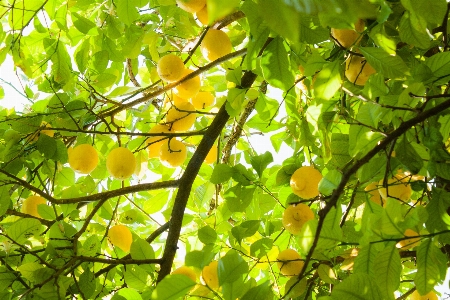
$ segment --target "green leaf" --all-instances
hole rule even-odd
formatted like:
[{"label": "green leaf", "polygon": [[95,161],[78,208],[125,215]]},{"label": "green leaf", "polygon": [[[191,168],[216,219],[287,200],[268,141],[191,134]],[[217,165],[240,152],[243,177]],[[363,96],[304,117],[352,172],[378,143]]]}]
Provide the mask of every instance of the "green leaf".
[{"label": "green leaf", "polygon": [[337,133],[333,133],[331,139],[331,158],[330,163],[339,169],[341,169],[352,159],[348,152],[349,146],[349,138],[348,134]]},{"label": "green leaf", "polygon": [[315,96],[319,99],[330,100],[334,96],[341,86],[341,74],[340,67],[341,63],[337,60],[330,63],[325,64],[320,72],[316,75],[316,79],[314,84]]},{"label": "green leaf", "polygon": [[433,289],[435,285],[440,283],[444,280],[446,271],[446,266],[441,263],[447,261],[447,257],[442,253],[440,249],[436,247],[431,239],[424,239],[421,243],[417,250],[417,272],[414,280],[417,290],[421,295],[425,295]]},{"label": "green leaf", "polygon": [[231,283],[237,280],[241,277],[248,272],[249,267],[246,261],[234,250],[229,250],[226,255],[219,260],[218,266],[218,270],[219,284],[222,285],[225,283]]},{"label": "green leaf", "polygon": [[232,235],[237,239],[239,244],[240,244],[243,238],[249,237],[255,234],[258,230],[260,225],[260,221],[258,220],[248,220],[250,221],[246,221],[239,225],[232,228],[231,231]]},{"label": "green leaf", "polygon": [[395,149],[396,153],[396,158],[413,174],[417,174],[423,166],[423,161],[422,159],[413,147],[411,142],[407,140],[406,136],[404,136],[399,143],[398,142]]},{"label": "green leaf", "polygon": [[450,206],[450,193],[442,189],[433,188],[432,192],[434,197],[431,197],[430,201],[426,207],[426,210],[429,216],[434,216],[427,219],[426,224],[427,229],[431,232],[437,231],[441,231],[450,229],[450,215],[446,212]]},{"label": "green leaf", "polygon": [[390,54],[384,50],[379,48],[369,47],[360,47],[359,49],[364,56],[368,63],[378,72],[379,72],[385,76],[394,79],[401,79],[409,74],[409,69],[403,60],[398,56],[394,56]]},{"label": "green leaf", "polygon": [[125,283],[126,283],[128,287],[138,290],[142,290],[144,289],[151,284],[151,279],[147,272],[142,268],[137,265],[127,265],[124,274]]},{"label": "green leaf", "polygon": [[273,240],[269,238],[263,238],[253,243],[250,247],[250,254],[254,257],[261,258],[265,256],[272,248],[273,244]]},{"label": "green leaf", "polygon": [[372,276],[370,277],[374,277],[375,273],[375,260],[377,253],[376,247],[372,244],[368,244],[360,248],[358,254],[355,259],[354,262],[354,273],[362,273]]},{"label": "green leaf", "polygon": [[201,242],[205,244],[214,244],[217,238],[217,234],[215,230],[209,226],[204,226],[198,230],[198,237]]},{"label": "green leaf", "polygon": [[150,244],[146,241],[140,238],[136,238],[131,245],[130,250],[130,254],[133,260],[134,259],[139,260],[149,259],[153,259],[155,258],[155,254],[153,249]]},{"label": "green leaf", "polygon": [[377,229],[382,233],[388,235],[403,235],[403,230],[401,229],[399,224],[403,219],[400,201],[396,199],[392,198],[388,198],[381,217],[378,224]]},{"label": "green leaf", "polygon": [[107,73],[103,73],[96,76],[93,76],[93,83],[94,85],[102,88],[106,88],[111,86],[112,85],[113,85],[117,78],[117,76],[113,74]]},{"label": "green leaf", "polygon": [[378,287],[374,281],[373,278],[368,275],[361,273],[351,275],[335,286],[333,290],[331,295],[332,299],[337,300],[377,300],[384,299]]},{"label": "green leaf", "polygon": [[135,2],[137,1],[133,0],[119,0],[115,2],[116,8],[116,12],[119,19],[120,20],[124,23],[129,26],[130,25],[136,20],[139,18],[139,14]]},{"label": "green leaf", "polygon": [[294,83],[294,76],[290,66],[288,55],[284,44],[284,40],[279,37],[275,37],[269,44],[265,49],[263,54],[261,58],[261,66],[264,78],[266,80],[273,86],[281,89],[287,91]]},{"label": "green leaf", "polygon": [[152,300],[177,300],[185,296],[188,291],[197,284],[187,276],[179,274],[175,274],[173,275],[169,275],[165,277],[161,282],[159,282],[152,294]]},{"label": "green leaf", "polygon": [[87,268],[80,276],[78,281],[79,287],[83,292],[84,297],[89,298],[93,295],[96,289],[96,279],[94,275],[95,274],[91,272],[89,268]]},{"label": "green leaf", "polygon": [[207,7],[209,23],[211,23],[226,16],[232,12],[238,7],[239,7],[240,1],[241,0],[231,0],[227,1],[217,0],[207,0]]},{"label": "green leaf", "polygon": [[95,235],[90,235],[83,244],[83,248],[79,247],[78,249],[79,251],[79,255],[90,256],[94,256],[101,251],[101,244],[97,236]]},{"label": "green leaf", "polygon": [[373,132],[368,128],[364,126],[358,125],[350,125],[349,139],[350,153],[349,153],[352,157],[359,156],[363,155],[373,148],[383,137],[383,135],[377,132]]},{"label": "green leaf", "polygon": [[[143,300],[143,299],[140,294],[136,290],[129,288],[122,288],[124,289],[120,289],[111,299],[112,300],[122,300],[122,299],[129,300]],[[119,297],[116,299],[115,298],[117,296]]]},{"label": "green leaf", "polygon": [[37,234],[41,232],[42,226],[38,219],[22,218],[12,224],[7,230],[8,236],[12,239],[18,243],[24,243],[28,238]]},{"label": "green leaf", "polygon": [[11,198],[9,192],[9,190],[10,186],[6,185],[2,186],[0,186],[0,215],[4,215],[11,205]]},{"label": "green leaf", "polygon": [[94,69],[100,73],[103,73],[106,69],[108,65],[109,61],[109,52],[105,50],[103,50],[95,53],[92,58],[92,62]]},{"label": "green leaf", "polygon": [[25,263],[18,267],[18,269],[22,276],[26,279],[32,282],[36,282],[38,279],[39,278],[35,278],[35,271],[44,268],[41,264],[35,262],[31,262],[29,263]]},{"label": "green leaf", "polygon": [[211,183],[215,184],[219,184],[224,182],[230,179],[233,173],[233,168],[225,164],[216,164],[210,179]]},{"label": "green leaf", "polygon": [[55,156],[57,148],[57,147],[55,139],[45,134],[40,134],[38,141],[36,142],[36,146],[37,150],[43,154],[45,158],[51,159]]},{"label": "green leaf", "polygon": [[325,195],[331,195],[334,190],[336,189],[340,182],[342,177],[342,173],[337,170],[333,170],[329,171],[319,183],[318,187],[320,192],[321,193]]},{"label": "green leaf", "polygon": [[52,207],[45,204],[39,204],[37,207],[38,214],[44,219],[49,220],[55,220],[56,218],[54,209]]},{"label": "green leaf", "polygon": [[296,43],[299,39],[299,35],[300,29],[298,25],[300,21],[300,14],[289,6],[285,2],[281,2],[277,0],[258,0],[257,2],[259,14],[269,27],[271,29],[282,36]]},{"label": "green leaf", "polygon": [[447,82],[450,75],[450,52],[444,52],[442,53],[438,53],[429,58],[425,61],[425,65],[429,67],[429,68],[433,74],[432,78],[427,78],[426,82],[435,82],[435,84],[442,82]]},{"label": "green leaf", "polygon": [[430,47],[430,37],[427,31],[427,25],[425,20],[419,16],[413,13],[406,11],[403,15],[400,21],[399,30],[399,34],[402,41],[413,46],[423,49],[426,49]]},{"label": "green leaf", "polygon": [[374,128],[378,128],[378,124],[382,115],[382,110],[380,106],[374,103],[367,102],[369,103],[362,103],[358,112],[357,119],[357,120],[363,124],[370,126]]},{"label": "green leaf", "polygon": [[387,33],[386,32],[385,24],[379,24],[372,28],[372,29],[369,33],[369,35],[375,43],[377,45],[387,52],[388,53],[392,55],[395,55],[396,51],[396,45],[395,40],[391,39]]},{"label": "green leaf", "polygon": [[66,167],[61,170],[61,171],[57,173],[55,181],[58,184],[62,186],[70,186],[74,184],[75,182],[75,174],[74,172],[71,168],[67,167]]},{"label": "green leaf", "polygon": [[[17,279],[16,275],[12,274],[14,273],[0,272],[0,285],[5,287],[8,286]],[[19,266],[18,270],[20,268]],[[8,299],[10,298],[5,298]]]},{"label": "green leaf", "polygon": [[253,194],[255,190],[255,187],[249,186],[244,186],[240,184],[236,184],[235,186],[227,190],[224,195],[228,209],[232,212],[243,212],[249,205],[253,198]]},{"label": "green leaf", "polygon": [[266,151],[266,152],[258,156],[253,156],[250,158],[250,162],[253,167],[259,176],[260,177],[262,177],[262,174],[269,164],[273,162],[273,157],[271,152]]},{"label": "green leaf", "polygon": [[428,22],[432,24],[440,24],[439,22],[444,18],[446,9],[447,9],[447,4],[445,0],[437,0],[433,1],[421,0],[402,0],[401,2],[406,9],[411,11],[418,15]]},{"label": "green leaf", "polygon": [[[250,25],[251,30],[250,31],[249,44],[248,42],[246,59],[247,63],[247,69],[251,70],[255,69],[257,65],[257,61],[256,59],[260,51],[269,37],[270,31],[268,27],[262,22],[258,22],[258,27],[254,28]],[[246,3],[252,3],[250,2],[243,2]]]},{"label": "green leaf", "polygon": [[399,253],[398,249],[394,245],[386,247],[383,251],[378,253],[375,259],[376,262],[375,267],[375,276],[376,282],[384,295],[384,298],[389,299],[393,299],[394,293],[398,288],[400,284],[400,278],[402,267],[401,259]]},{"label": "green leaf", "polygon": [[342,215],[342,210],[341,206],[337,206],[337,208],[333,207],[326,216],[322,228],[317,246],[318,249],[329,249],[333,248],[336,244],[342,240],[342,230],[340,226],[340,222]]},{"label": "green leaf", "polygon": [[92,28],[96,28],[96,24],[88,19],[82,16],[75,12],[71,12],[72,17],[73,21],[73,24],[81,33],[88,34],[89,32]]},{"label": "green leaf", "polygon": [[270,281],[264,281],[263,283],[250,289],[242,296],[241,300],[263,300],[272,299],[273,295],[272,291],[271,290],[271,286]]}]

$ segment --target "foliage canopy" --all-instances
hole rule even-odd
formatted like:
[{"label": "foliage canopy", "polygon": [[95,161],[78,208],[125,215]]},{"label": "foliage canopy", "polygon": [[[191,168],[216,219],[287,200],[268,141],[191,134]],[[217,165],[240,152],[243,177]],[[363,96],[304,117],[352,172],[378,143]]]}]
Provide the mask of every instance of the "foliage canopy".
[{"label": "foliage canopy", "polygon": [[[424,296],[444,281],[450,254],[450,99],[449,4],[444,0],[244,0],[206,0],[207,6],[195,14],[182,9],[188,0],[7,0],[0,3],[0,64],[11,58],[22,85],[13,87],[29,101],[21,111],[0,107],[0,279],[0,299],[231,299],[405,299],[415,291]],[[302,166],[310,166],[319,171],[318,195],[310,199],[301,198],[290,186],[291,175]],[[299,202],[310,207],[314,215],[292,233],[283,227],[283,212]],[[68,150],[82,144],[92,145],[99,157],[90,157],[89,168],[74,171],[69,163]],[[132,157],[125,159],[118,154],[106,168],[108,154],[119,147],[132,151],[136,162],[133,175],[110,176],[111,164],[130,169]],[[170,67],[168,80],[180,69],[183,77],[171,83],[159,80],[158,61],[169,54],[183,59]],[[250,141],[253,134],[263,134],[275,150],[262,153]],[[278,166],[273,160],[283,143],[295,153]],[[117,230],[108,241],[108,230],[120,225],[128,235],[124,241]],[[40,196],[31,209],[23,209],[26,198]],[[350,44],[338,41],[347,31],[352,35]],[[206,98],[186,104],[200,90]],[[295,260],[284,257],[277,260],[279,253],[295,253]],[[209,31],[218,36],[201,46]],[[204,161],[211,148],[217,159]],[[176,274],[170,272],[187,265]],[[0,98],[5,96],[0,85]]]}]

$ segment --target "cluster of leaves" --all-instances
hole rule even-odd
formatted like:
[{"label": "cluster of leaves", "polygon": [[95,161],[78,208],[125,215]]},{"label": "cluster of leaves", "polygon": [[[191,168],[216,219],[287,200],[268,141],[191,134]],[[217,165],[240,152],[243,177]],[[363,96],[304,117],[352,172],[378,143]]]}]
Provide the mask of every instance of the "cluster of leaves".
[{"label": "cluster of leaves", "polygon": [[[450,60],[448,28],[449,7],[445,0],[362,0],[327,0],[283,1],[277,0],[207,1],[210,20],[220,19],[210,26],[226,30],[236,51],[209,64],[197,48],[206,30],[191,14],[180,9],[174,0],[8,0],[0,3],[0,63],[12,58],[25,96],[29,102],[22,111],[0,109],[0,216],[0,267],[1,299],[177,299],[192,293],[189,298],[224,299],[273,299],[294,297],[275,263],[278,251],[295,248],[306,261],[296,282],[306,282],[306,288],[294,296],[300,299],[404,299],[415,290],[425,295],[444,280],[450,252],[450,155],[447,149],[450,130]],[[177,53],[202,77],[202,88],[215,92],[217,113],[198,117],[192,131],[178,135],[191,145],[186,163],[178,169],[164,167],[157,158],[148,159],[145,149],[149,129],[163,118],[163,95],[186,78],[164,87],[156,73],[156,62],[167,53]],[[383,206],[371,202],[364,188],[372,182],[386,181],[402,170],[413,188],[411,202],[389,197]],[[169,274],[175,265],[185,264],[199,271],[213,260],[218,260],[219,290],[207,290],[196,296],[192,281]],[[105,165],[106,154],[118,144],[135,152],[139,166],[132,180],[119,181],[108,177]],[[317,199],[301,199],[293,194],[289,186],[290,175],[302,165],[314,165],[324,176]],[[78,176],[67,164],[67,147],[82,143],[93,144],[100,154],[100,164],[90,175]],[[318,216],[306,224],[298,236],[291,235],[282,227],[281,216],[287,204],[306,202]],[[350,55],[363,55],[376,72],[363,87],[355,85],[344,78],[345,60]],[[330,28],[351,28],[361,18],[367,23],[359,46],[343,50],[330,36]],[[129,255],[107,243],[107,230],[116,223],[126,224],[133,230],[133,241]],[[21,202],[33,193],[44,197],[50,204],[38,206],[39,218],[20,213]],[[267,134],[276,152],[257,153],[245,137],[255,133]],[[411,228],[420,234],[421,244],[410,251],[399,251],[395,246]],[[273,157],[284,142],[295,153],[280,165],[273,165]],[[202,162],[217,138],[222,150],[214,167]],[[41,133],[35,143],[32,137],[41,130],[42,121],[52,125],[54,137]],[[267,88],[281,90],[282,96],[275,99],[266,94]],[[280,107],[287,114],[275,119]]]}]

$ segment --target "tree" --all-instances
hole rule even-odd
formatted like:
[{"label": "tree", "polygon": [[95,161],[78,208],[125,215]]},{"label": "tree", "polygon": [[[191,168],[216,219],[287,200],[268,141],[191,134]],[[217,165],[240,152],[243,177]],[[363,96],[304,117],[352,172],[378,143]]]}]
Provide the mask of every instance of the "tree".
[{"label": "tree", "polygon": [[[450,109],[449,4],[444,0],[392,0],[218,1],[155,0],[9,0],[0,4],[0,64],[11,57],[23,86],[15,86],[30,102],[20,111],[0,109],[0,244],[0,299],[319,299],[405,299],[416,290],[421,296],[431,292],[444,281],[450,254]],[[251,146],[251,134],[265,134],[275,150],[262,153]],[[277,165],[272,161],[283,143],[292,148],[295,154]],[[310,166],[304,175],[291,176],[302,166]],[[168,65],[158,64],[163,56]],[[209,107],[212,93],[216,102]],[[278,89],[280,97],[271,96]]]}]

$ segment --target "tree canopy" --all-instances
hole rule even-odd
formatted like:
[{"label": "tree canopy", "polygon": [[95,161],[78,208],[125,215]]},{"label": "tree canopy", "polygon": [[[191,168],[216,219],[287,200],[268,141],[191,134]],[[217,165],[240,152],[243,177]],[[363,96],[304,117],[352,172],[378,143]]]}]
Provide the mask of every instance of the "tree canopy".
[{"label": "tree canopy", "polygon": [[[27,100],[22,110],[0,107],[0,299],[109,299],[116,300],[221,299],[226,300],[295,299],[374,300],[436,298],[435,287],[444,281],[450,259],[450,87],[449,4],[444,0],[175,0],[7,0],[0,3],[0,64],[12,59],[15,68],[7,71],[20,79],[20,86],[12,87]],[[295,153],[280,164],[273,163],[283,144]],[[274,151],[261,151],[261,146],[252,142],[252,135],[263,135]],[[11,96],[0,85],[0,99]],[[1,85],[8,85],[8,78],[2,78]]]}]

